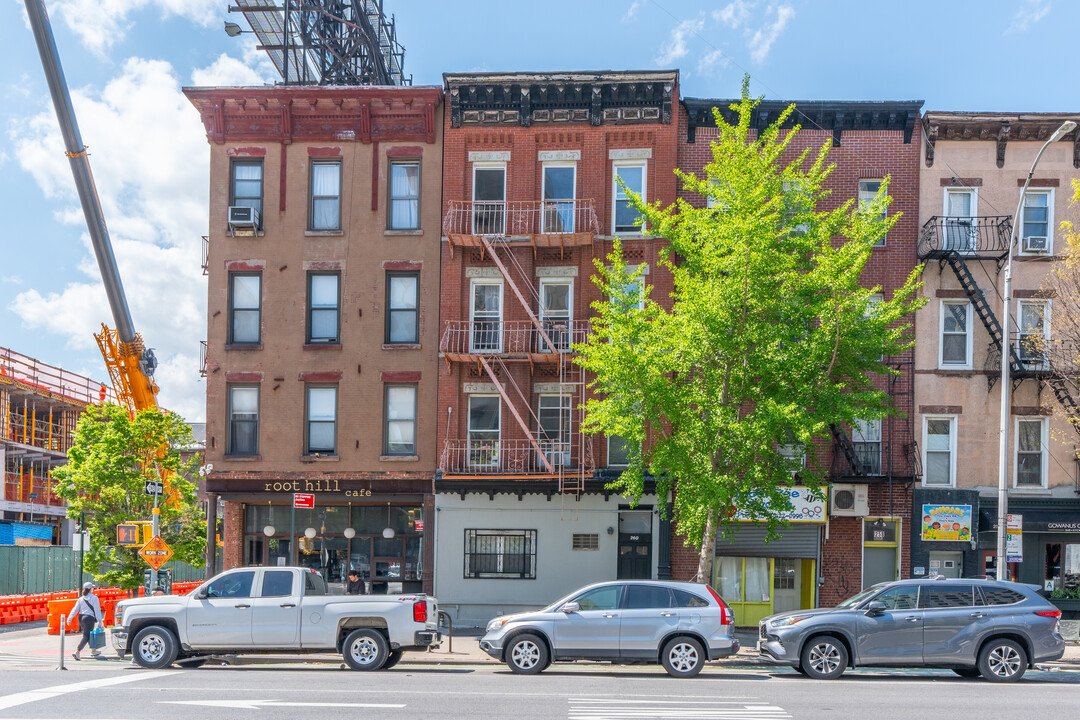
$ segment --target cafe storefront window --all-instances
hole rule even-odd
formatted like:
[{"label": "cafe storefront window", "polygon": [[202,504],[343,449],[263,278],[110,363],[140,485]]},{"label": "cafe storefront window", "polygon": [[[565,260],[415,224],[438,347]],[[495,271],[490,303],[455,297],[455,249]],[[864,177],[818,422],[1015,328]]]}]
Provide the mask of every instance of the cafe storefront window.
[{"label": "cafe storefront window", "polygon": [[[290,538],[291,507],[248,504],[245,513],[244,565],[289,565],[291,544],[295,542],[297,564],[317,570],[329,583],[345,583],[350,569],[358,571],[370,594],[388,594],[421,591],[424,568],[422,550],[423,523],[422,508],[419,504],[382,503],[370,505],[327,505],[295,510],[295,537]],[[272,535],[265,534],[267,529],[274,530]]]}]

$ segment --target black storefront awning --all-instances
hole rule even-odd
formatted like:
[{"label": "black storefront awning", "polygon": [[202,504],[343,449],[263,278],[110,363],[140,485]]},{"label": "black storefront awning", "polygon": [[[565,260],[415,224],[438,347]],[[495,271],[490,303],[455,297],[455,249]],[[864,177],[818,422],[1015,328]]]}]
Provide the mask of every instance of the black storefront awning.
[{"label": "black storefront awning", "polygon": [[[1056,508],[1043,508],[1009,507],[1010,514],[1020,514],[1022,518],[1022,528],[1024,532],[1065,533],[1075,533],[1080,535],[1080,507]],[[996,507],[988,508],[984,506],[980,509],[979,528],[981,532],[996,532],[997,526],[997,514]]]}]

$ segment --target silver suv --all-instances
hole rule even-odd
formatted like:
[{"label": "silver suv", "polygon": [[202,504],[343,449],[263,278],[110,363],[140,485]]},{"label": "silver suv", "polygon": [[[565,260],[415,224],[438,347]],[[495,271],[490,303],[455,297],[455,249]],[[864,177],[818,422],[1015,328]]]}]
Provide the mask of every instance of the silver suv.
[{"label": "silver suv", "polygon": [[506,663],[515,673],[532,674],[541,672],[553,661],[597,660],[625,664],[659,664],[673,677],[692,677],[698,674],[706,661],[729,656],[739,651],[739,643],[734,637],[733,613],[728,605],[708,586],[698,583],[630,580],[589,585],[540,610],[497,617],[490,622],[479,646],[490,656]]},{"label": "silver suv", "polygon": [[876,585],[829,609],[804,610],[773,615],[759,622],[758,651],[772,661],[791,665],[812,679],[838,678],[849,666],[927,667],[949,668],[963,677],[981,677],[994,682],[1016,682],[1034,663],[1057,660],[1064,654],[1064,641],[1057,628],[1061,612],[1037,593],[1034,586],[1002,581],[940,579],[932,580],[904,580]]}]

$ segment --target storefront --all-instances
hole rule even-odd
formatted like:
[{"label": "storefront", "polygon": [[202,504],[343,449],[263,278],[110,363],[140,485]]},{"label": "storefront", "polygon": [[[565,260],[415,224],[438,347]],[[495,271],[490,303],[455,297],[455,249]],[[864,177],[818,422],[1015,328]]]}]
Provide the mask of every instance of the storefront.
[{"label": "storefront", "polygon": [[911,548],[911,573],[913,577],[928,577],[941,576],[949,578],[980,577],[984,572],[976,541],[980,528],[980,493],[973,489],[940,489],[918,488],[913,493]]},{"label": "storefront", "polygon": [[826,519],[825,502],[811,497],[806,487],[791,487],[793,508],[786,518],[791,525],[780,529],[780,536],[770,541],[764,524],[741,520],[736,516],[735,526],[727,537],[717,537],[714,570],[714,587],[734,611],[736,626],[755,626],[759,620],[774,613],[815,607],[817,603],[817,583],[821,549],[821,531]]}]

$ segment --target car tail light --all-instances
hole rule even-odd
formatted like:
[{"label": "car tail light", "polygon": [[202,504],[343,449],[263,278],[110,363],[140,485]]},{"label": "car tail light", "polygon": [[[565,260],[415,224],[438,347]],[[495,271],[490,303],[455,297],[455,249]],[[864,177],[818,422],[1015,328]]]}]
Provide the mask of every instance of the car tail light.
[{"label": "car tail light", "polygon": [[417,600],[413,605],[413,617],[415,622],[420,623],[426,623],[428,617],[426,600]]},{"label": "car tail light", "polygon": [[1062,611],[1058,609],[1053,610],[1035,611],[1035,614],[1040,616],[1052,618],[1060,618],[1062,615]]},{"label": "car tail light", "polygon": [[715,599],[721,608],[721,625],[733,625],[734,621],[733,617],[733,613],[731,609],[726,603],[715,591],[711,586],[705,585],[710,593]]}]

